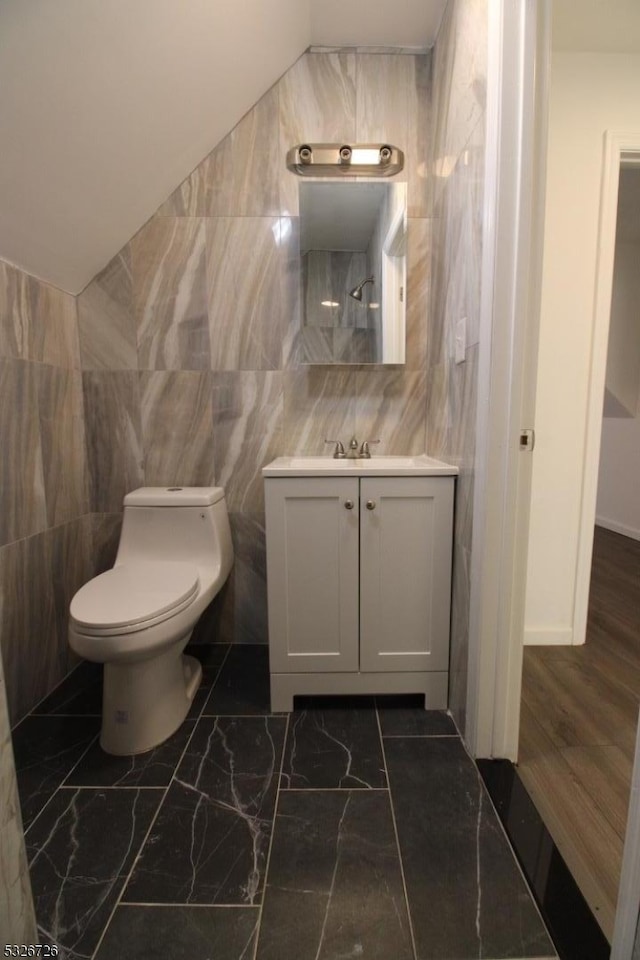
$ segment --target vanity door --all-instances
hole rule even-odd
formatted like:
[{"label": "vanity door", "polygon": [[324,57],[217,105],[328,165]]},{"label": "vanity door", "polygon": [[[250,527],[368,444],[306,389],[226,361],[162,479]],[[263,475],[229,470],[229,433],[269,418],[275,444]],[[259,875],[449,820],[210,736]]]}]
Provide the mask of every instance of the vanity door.
[{"label": "vanity door", "polygon": [[359,481],[357,477],[321,478],[273,478],[265,481],[270,665],[271,673],[358,671],[358,651]]},{"label": "vanity door", "polygon": [[370,672],[448,671],[453,501],[453,483],[450,477],[377,477],[361,479],[361,565],[360,670]]}]

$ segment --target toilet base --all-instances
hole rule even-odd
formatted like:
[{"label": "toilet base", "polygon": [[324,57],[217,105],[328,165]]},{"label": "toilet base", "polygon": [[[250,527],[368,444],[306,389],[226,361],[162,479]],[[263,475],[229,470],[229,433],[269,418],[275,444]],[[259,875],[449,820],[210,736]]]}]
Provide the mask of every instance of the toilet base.
[{"label": "toilet base", "polygon": [[150,750],[164,742],[178,729],[186,717],[202,678],[202,669],[198,659],[181,654],[186,642],[186,638],[155,658],[131,663],[106,663],[104,668],[102,725],[100,744],[105,752],[119,756],[136,755]]}]

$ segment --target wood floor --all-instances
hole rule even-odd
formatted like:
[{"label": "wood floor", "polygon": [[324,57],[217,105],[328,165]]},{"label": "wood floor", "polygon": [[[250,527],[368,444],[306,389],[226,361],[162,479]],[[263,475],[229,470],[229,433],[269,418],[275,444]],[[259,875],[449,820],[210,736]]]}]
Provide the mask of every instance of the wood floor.
[{"label": "wood floor", "polygon": [[525,647],[520,742],[519,772],[549,830],[609,941],[613,931],[640,698],[640,542],[596,527],[586,644],[574,647]]}]

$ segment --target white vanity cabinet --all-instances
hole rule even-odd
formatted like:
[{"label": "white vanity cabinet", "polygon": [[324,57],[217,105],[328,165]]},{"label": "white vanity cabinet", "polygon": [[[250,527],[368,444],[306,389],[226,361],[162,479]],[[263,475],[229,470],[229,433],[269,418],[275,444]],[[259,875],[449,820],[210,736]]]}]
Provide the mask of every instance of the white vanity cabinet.
[{"label": "white vanity cabinet", "polygon": [[272,710],[290,711],[295,694],[424,693],[427,708],[447,707],[454,475],[371,475],[377,468],[368,466],[336,467],[333,475],[271,475],[265,470],[268,602]]}]

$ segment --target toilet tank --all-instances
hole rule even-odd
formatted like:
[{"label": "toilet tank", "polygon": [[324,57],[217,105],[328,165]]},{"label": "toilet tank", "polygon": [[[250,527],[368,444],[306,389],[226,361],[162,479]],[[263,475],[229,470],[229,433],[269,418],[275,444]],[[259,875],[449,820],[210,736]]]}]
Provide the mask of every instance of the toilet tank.
[{"label": "toilet tank", "polygon": [[184,561],[204,567],[220,567],[229,570],[233,559],[233,548],[223,487],[173,487],[165,488],[145,487],[133,491],[125,496],[123,522],[116,564],[134,560],[153,560]]}]

